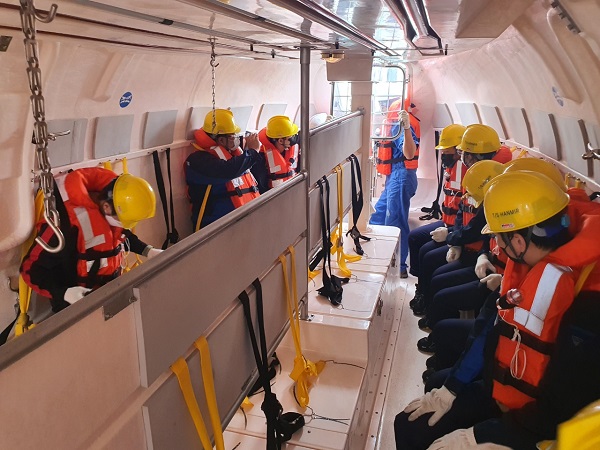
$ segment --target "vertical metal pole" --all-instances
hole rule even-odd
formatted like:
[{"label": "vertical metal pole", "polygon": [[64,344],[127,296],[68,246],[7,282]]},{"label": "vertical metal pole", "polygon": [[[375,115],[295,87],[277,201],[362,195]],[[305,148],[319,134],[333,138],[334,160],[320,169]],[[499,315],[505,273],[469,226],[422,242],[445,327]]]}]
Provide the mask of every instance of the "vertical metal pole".
[{"label": "vertical metal pole", "polygon": [[[301,119],[300,127],[301,149],[302,153],[301,162],[301,171],[309,173],[309,162],[308,158],[310,147],[309,121],[310,89],[310,47],[306,46],[301,46],[300,51],[301,79],[301,102],[300,115]],[[310,237],[310,211],[309,194],[310,186],[308,182],[306,184],[306,210],[307,228],[306,232],[307,246],[307,253],[305,257],[308,261],[308,251],[311,242]],[[300,306],[300,319],[304,320],[308,320],[308,297],[305,297]]]}]

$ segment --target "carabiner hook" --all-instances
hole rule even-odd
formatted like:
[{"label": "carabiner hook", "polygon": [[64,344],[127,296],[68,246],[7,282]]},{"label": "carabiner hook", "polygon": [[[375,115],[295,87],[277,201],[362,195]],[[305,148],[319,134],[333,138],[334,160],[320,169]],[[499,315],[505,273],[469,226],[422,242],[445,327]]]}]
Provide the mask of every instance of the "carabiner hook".
[{"label": "carabiner hook", "polygon": [[52,4],[48,12],[46,13],[42,13],[42,12],[35,9],[35,8],[32,1],[31,5],[32,5],[33,12],[37,20],[44,23],[49,23],[53,21],[55,17],[57,10],[57,4]]},{"label": "carabiner hook", "polygon": [[57,253],[64,249],[65,243],[64,236],[61,230],[56,224],[58,221],[58,213],[53,212],[53,216],[51,219],[48,215],[48,213],[45,209],[44,213],[44,217],[48,225],[52,230],[56,236],[58,240],[58,244],[56,247],[52,247],[48,244],[39,236],[36,237],[35,240],[43,249],[50,253]]}]

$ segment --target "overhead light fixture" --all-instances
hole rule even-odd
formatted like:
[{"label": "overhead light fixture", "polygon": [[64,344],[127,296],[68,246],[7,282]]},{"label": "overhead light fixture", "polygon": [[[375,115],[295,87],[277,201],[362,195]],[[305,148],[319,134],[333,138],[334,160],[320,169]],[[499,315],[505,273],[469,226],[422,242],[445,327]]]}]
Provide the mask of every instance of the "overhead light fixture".
[{"label": "overhead light fixture", "polygon": [[325,51],[321,53],[321,59],[329,63],[336,63],[344,59],[344,52],[340,50],[335,50],[333,51]]}]

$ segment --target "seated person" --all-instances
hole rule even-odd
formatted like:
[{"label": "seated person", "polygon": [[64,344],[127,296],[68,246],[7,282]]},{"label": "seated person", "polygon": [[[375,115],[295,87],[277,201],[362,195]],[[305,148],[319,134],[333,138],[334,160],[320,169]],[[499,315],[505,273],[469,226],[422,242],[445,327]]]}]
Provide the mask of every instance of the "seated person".
[{"label": "seated person", "polygon": [[272,188],[280,185],[291,178],[297,173],[299,153],[298,142],[298,126],[291,121],[287,116],[274,116],[267,122],[267,126],[258,132],[258,137],[261,144],[260,151],[260,161],[252,166],[252,173],[257,181],[260,193],[262,194]]},{"label": "seated person", "polygon": [[[444,179],[439,181],[443,184],[442,220],[431,222],[410,231],[408,238],[410,265],[410,274],[419,277],[419,268],[427,253],[446,245],[442,242],[437,242],[432,239],[431,232],[440,227],[450,227],[454,225],[462,195],[462,189],[461,184],[466,168],[462,162],[460,153],[456,151],[456,146],[460,144],[462,136],[467,128],[459,124],[453,124],[444,128],[441,133],[439,145],[435,147],[441,154],[441,161],[444,172]],[[441,262],[445,261],[446,251],[439,251]]]},{"label": "seated person", "polygon": [[[435,389],[413,402],[396,418],[395,428],[397,448],[435,448],[469,448],[477,444],[489,442],[512,447],[511,435],[494,427],[508,415],[516,418],[521,410],[536,406],[544,399],[551,401],[560,390],[553,391],[566,383],[553,383],[554,388],[548,388],[543,379],[545,375],[550,376],[553,358],[558,358],[552,351],[559,338],[559,327],[566,312],[579,292],[593,291],[596,298],[600,289],[600,272],[590,265],[600,257],[600,250],[594,232],[600,224],[600,207],[595,203],[574,201],[546,176],[527,172],[501,174],[493,181],[485,197],[484,206],[488,232],[494,232],[509,259],[499,295],[490,296],[475,326],[467,348],[440,389]],[[561,412],[559,400],[550,415]],[[567,377],[568,371],[564,367],[558,372]],[[483,381],[475,381],[482,373],[486,375]],[[513,339],[516,332],[520,339]]]},{"label": "seated person", "polygon": [[256,133],[247,136],[246,141],[247,150],[241,150],[238,133],[242,130],[236,125],[232,112],[224,109],[217,109],[207,114],[202,128],[194,132],[195,141],[192,145],[198,150],[189,155],[184,164],[185,177],[188,185],[188,193],[192,206],[192,224],[195,231],[211,223],[259,196],[258,184],[249,170],[260,159],[258,151],[260,144]]},{"label": "seated person", "polygon": [[[23,260],[20,269],[24,282],[43,297],[49,297],[53,312],[57,312],[82,298],[93,289],[97,288],[122,275],[123,252],[128,251],[152,258],[162,251],[143,242],[130,231],[139,221],[153,217],[155,213],[155,195],[150,185],[144,180],[129,174],[120,175],[103,168],[83,168],[56,177],[55,190],[56,204],[60,219],[60,228],[65,239],[64,248],[57,253],[49,253],[35,240]],[[58,246],[58,238],[43,218],[36,226],[38,236],[52,247]]]}]

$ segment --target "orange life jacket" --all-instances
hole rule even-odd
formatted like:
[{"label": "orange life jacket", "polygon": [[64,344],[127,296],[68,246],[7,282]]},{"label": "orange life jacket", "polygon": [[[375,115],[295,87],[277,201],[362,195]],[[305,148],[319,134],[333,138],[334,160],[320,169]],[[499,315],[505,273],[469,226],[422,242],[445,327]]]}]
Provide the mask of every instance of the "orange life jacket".
[{"label": "orange life jacket", "polygon": [[265,154],[266,163],[268,169],[269,187],[272,188],[280,185],[291,178],[295,175],[298,161],[298,154],[299,150],[297,145],[290,146],[283,154],[272,144],[266,134],[266,128],[263,128],[258,134],[261,145],[260,151]]},{"label": "orange life jacket", "polygon": [[[244,174],[225,183],[226,189],[235,208],[238,208],[254,199],[259,197],[259,192],[257,183],[254,177],[248,169]],[[234,156],[242,155],[243,151],[238,147],[234,151],[230,152],[224,147],[217,145],[215,141],[210,138],[204,130],[200,129],[195,131],[195,138],[198,143],[191,144],[200,151],[205,151],[222,160],[229,160]],[[202,145],[208,142],[214,144],[205,150]]]},{"label": "orange life jacket", "polygon": [[103,168],[84,168],[63,175],[59,175],[55,179],[71,224],[78,229],[77,246],[77,273],[79,285],[91,288],[98,287],[119,276],[122,270],[122,257],[121,252],[123,239],[122,228],[110,226],[97,204],[89,197],[89,192],[100,192],[118,175],[111,171]]},{"label": "orange life jacket", "polygon": [[600,259],[600,249],[597,243],[597,231],[600,227],[600,204],[595,203],[588,201],[571,200],[568,207],[570,222],[569,229],[573,239],[548,255],[526,273],[527,266],[508,259],[500,293],[504,296],[509,289],[517,287],[521,293],[522,301],[515,308],[499,311],[500,320],[497,325],[500,335],[495,357],[493,388],[494,399],[511,409],[519,408],[537,397],[539,384],[545,372],[563,315],[571,305],[577,293],[575,287],[583,270],[590,264],[597,263],[579,290],[600,291],[600,271],[597,267]]},{"label": "orange life jacket", "polygon": [[444,174],[445,179],[443,188],[444,196],[442,207],[442,221],[448,226],[454,225],[456,217],[463,193],[461,184],[467,167],[459,160],[450,168],[446,168]]}]

